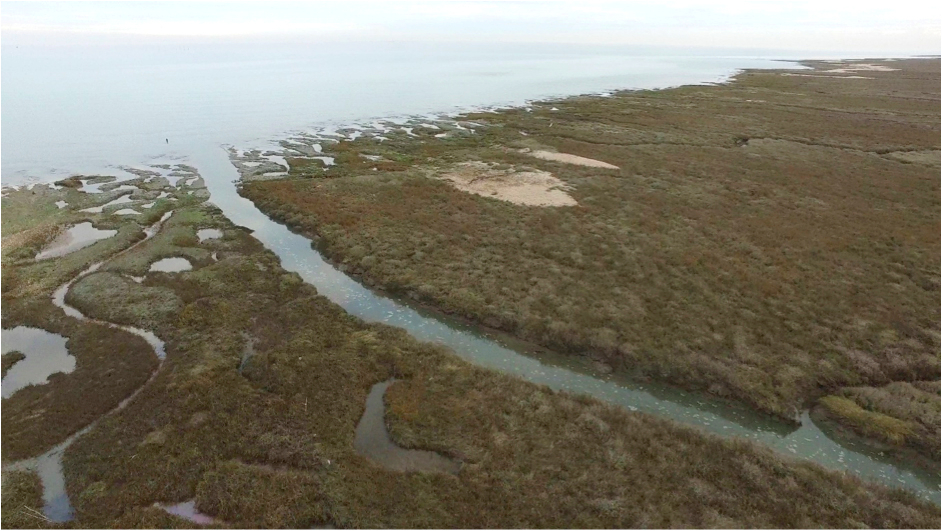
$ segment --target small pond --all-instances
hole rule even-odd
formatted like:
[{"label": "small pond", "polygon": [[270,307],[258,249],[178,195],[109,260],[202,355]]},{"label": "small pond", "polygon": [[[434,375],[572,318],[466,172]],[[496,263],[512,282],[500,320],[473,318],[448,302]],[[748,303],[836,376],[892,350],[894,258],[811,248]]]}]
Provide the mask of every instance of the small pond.
[{"label": "small pond", "polygon": [[117,234],[118,230],[103,230],[97,229],[89,222],[84,222],[71,227],[58,236],[39,253],[35,257],[36,261],[65,255],[88,246],[100,240],[112,237]]},{"label": "small pond", "polygon": [[216,522],[211,516],[202,513],[197,510],[195,500],[173,504],[163,504],[157,503],[154,505],[170,514],[183,518],[197,525],[210,525]]},{"label": "small pond", "polygon": [[206,229],[201,229],[197,231],[197,237],[201,243],[206,240],[211,239],[216,239],[220,238],[224,235],[221,230],[212,228]]},{"label": "small pond", "polygon": [[67,338],[38,328],[20,326],[10,329],[4,329],[0,338],[3,354],[14,352],[21,352],[25,357],[12,366],[2,380],[2,398],[8,398],[21,389],[32,384],[43,384],[48,382],[48,377],[55,373],[70,373],[75,369],[76,359],[68,353],[66,346]]},{"label": "small pond", "polygon": [[395,471],[441,472],[455,474],[461,469],[461,463],[431,451],[407,449],[399,446],[390,438],[385,422],[385,411],[384,396],[387,389],[394,381],[390,380],[373,385],[367,398],[365,410],[356,428],[354,446],[357,452],[384,467]]},{"label": "small pond", "polygon": [[170,272],[168,273],[186,271],[192,269],[192,264],[186,258],[176,257],[160,259],[152,264],[151,265],[149,271]]}]

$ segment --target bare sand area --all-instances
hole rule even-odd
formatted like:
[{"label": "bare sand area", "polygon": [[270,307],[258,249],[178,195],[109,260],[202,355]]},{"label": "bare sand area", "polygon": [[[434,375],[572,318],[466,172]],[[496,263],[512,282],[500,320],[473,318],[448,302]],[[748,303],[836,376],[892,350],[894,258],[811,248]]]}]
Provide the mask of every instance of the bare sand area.
[{"label": "bare sand area", "polygon": [[565,183],[548,172],[540,170],[527,170],[519,171],[514,168],[501,169],[498,165],[474,161],[457,164],[437,177],[448,182],[460,190],[482,196],[489,197],[521,205],[551,207],[576,205],[578,203],[565,191],[568,187]]},{"label": "bare sand area", "polygon": [[532,151],[526,148],[520,151],[539,159],[596,168],[619,169],[619,167],[605,162],[589,158],[571,154],[554,152],[545,150],[538,150]]}]

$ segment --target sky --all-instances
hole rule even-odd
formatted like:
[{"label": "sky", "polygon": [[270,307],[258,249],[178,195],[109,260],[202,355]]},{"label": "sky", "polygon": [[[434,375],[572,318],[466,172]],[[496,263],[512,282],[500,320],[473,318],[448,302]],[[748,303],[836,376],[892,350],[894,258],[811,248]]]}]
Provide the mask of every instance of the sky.
[{"label": "sky", "polygon": [[37,44],[48,45],[151,43],[172,41],[241,42],[415,42],[570,43],[598,45],[660,46],[884,53],[888,55],[939,54],[942,40],[942,3],[907,0],[879,1],[765,0],[559,1],[471,1],[331,1],[311,2],[1,2],[0,7],[0,41],[4,46]]}]

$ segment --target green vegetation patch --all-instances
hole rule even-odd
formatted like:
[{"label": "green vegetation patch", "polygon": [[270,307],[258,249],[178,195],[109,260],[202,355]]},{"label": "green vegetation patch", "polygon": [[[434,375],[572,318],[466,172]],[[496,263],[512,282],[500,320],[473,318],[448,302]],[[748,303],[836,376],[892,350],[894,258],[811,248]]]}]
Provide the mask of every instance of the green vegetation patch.
[{"label": "green vegetation patch", "polygon": [[940,455],[940,404],[939,381],[894,382],[881,387],[854,387],[841,389],[839,394],[822,397],[818,402],[826,411],[829,417],[850,428],[860,435],[892,446],[913,448],[931,460],[937,462]]},{"label": "green vegetation patch", "polygon": [[74,306],[85,314],[109,322],[131,325],[147,329],[153,329],[177,314],[183,306],[182,300],[169,288],[145,286],[126,277],[110,272],[101,272],[86,275],[73,285],[66,298],[67,303]]},{"label": "green vegetation patch", "polygon": [[828,396],[820,398],[819,403],[847,424],[869,436],[874,437],[893,444],[901,445],[905,443],[907,439],[913,435],[914,429],[914,424],[884,414],[863,409],[851,399],[837,396]]}]

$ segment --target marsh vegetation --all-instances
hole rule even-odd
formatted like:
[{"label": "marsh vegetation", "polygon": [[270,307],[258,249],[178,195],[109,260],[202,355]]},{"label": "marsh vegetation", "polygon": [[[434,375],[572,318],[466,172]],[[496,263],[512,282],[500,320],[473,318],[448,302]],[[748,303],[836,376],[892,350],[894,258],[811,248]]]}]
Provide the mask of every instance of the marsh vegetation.
[{"label": "marsh vegetation", "polygon": [[[474,132],[441,137],[437,130],[415,127],[412,134],[390,133],[382,143],[367,137],[323,143],[323,153],[337,158],[336,166],[316,167],[310,160],[290,158],[287,179],[244,183],[240,192],[268,214],[310,237],[327,257],[367,283],[557,350],[588,356],[619,371],[712,393],[788,419],[818,398],[844,388],[939,379],[939,61],[931,60],[893,61],[891,69],[868,71],[865,77],[847,79],[830,64],[808,63],[822,74],[796,76],[774,71],[746,71],[729,84],[573,98],[458,118],[478,124]],[[575,206],[527,206],[469,193],[436,178],[466,164],[545,171],[562,181]],[[556,152],[607,163],[610,167],[588,166],[558,157],[533,157],[534,152]],[[373,161],[395,161],[396,167],[382,168]]]}]

